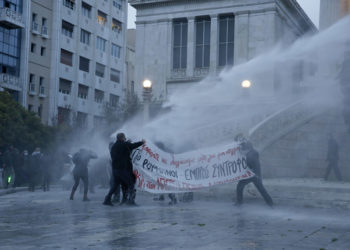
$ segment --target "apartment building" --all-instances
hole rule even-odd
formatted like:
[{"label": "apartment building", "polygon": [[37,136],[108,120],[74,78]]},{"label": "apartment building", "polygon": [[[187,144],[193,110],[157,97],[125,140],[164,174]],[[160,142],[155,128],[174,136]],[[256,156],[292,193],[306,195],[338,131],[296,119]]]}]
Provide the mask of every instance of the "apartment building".
[{"label": "apartment building", "polygon": [[1,90],[6,90],[12,95],[14,99],[24,106],[26,106],[27,100],[26,89],[28,85],[25,84],[27,80],[28,60],[29,29],[28,25],[29,21],[28,10],[30,1],[14,0],[0,0],[0,77],[0,84]]},{"label": "apartment building", "polygon": [[100,126],[103,122],[106,108],[117,108],[123,98],[125,89],[125,60],[127,5],[127,0],[58,0],[53,2],[51,60],[49,103],[49,124],[59,123],[66,123],[83,128],[90,128]]}]

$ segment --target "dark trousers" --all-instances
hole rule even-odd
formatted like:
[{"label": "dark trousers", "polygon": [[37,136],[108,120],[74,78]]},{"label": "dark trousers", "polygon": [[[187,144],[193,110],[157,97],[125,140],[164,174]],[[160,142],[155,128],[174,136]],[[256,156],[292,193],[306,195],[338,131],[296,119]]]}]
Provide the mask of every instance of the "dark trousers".
[{"label": "dark trousers", "polygon": [[118,189],[121,185],[123,195],[122,200],[122,202],[134,202],[136,195],[136,191],[134,187],[136,180],[135,176],[131,173],[119,173],[115,170],[113,170],[113,176],[114,180],[113,184],[104,200],[110,202],[113,194],[115,194]]},{"label": "dark trousers", "polygon": [[[115,190],[113,199],[115,202],[119,202],[120,201],[120,197],[121,185],[119,184],[120,185],[115,184],[115,179],[113,173],[110,178],[110,190],[111,188],[115,188]],[[125,191],[125,190],[124,188],[123,191],[123,195]],[[113,186],[116,185],[116,187]]]},{"label": "dark trousers", "polygon": [[238,204],[242,204],[243,200],[243,191],[245,186],[250,183],[253,182],[255,186],[258,190],[264,199],[266,203],[270,206],[274,205],[273,204],[272,198],[269,195],[263,185],[260,177],[255,176],[253,177],[248,179],[240,180],[238,184],[237,185],[237,202]]},{"label": "dark trousers", "polygon": [[342,181],[341,173],[339,168],[338,166],[338,162],[329,162],[328,166],[327,167],[324,179],[327,180],[330,173],[332,169],[333,169],[337,179],[340,181]]},{"label": "dark trousers", "polygon": [[87,173],[81,174],[74,173],[74,180],[75,182],[72,189],[71,195],[71,199],[73,199],[74,195],[75,192],[79,184],[80,180],[81,179],[82,179],[84,186],[84,198],[87,198],[88,188],[88,175]]}]

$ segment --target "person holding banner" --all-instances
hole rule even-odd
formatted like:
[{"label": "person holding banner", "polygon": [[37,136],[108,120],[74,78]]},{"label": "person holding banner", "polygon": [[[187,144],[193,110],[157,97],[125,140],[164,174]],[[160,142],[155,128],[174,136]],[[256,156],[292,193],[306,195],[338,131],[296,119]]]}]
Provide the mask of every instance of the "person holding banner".
[{"label": "person holding banner", "polygon": [[115,192],[119,185],[121,185],[123,189],[128,191],[123,193],[122,203],[126,203],[130,205],[135,205],[136,190],[134,188],[136,178],[133,173],[133,167],[131,159],[131,152],[145,143],[145,140],[134,143],[127,141],[124,133],[118,133],[116,143],[111,147],[110,153],[112,160],[112,168],[114,180],[113,186],[110,188],[109,192],[105,198],[103,205],[113,206],[111,200],[112,196]]},{"label": "person holding banner", "polygon": [[245,186],[249,183],[253,182],[253,183],[263,197],[265,201],[268,205],[272,207],[273,203],[272,199],[267,192],[262,183],[261,171],[260,166],[259,154],[253,147],[252,143],[248,141],[241,143],[241,150],[246,153],[246,163],[249,168],[253,171],[255,175],[252,178],[240,180],[238,184],[237,185],[237,198],[236,205],[239,206],[243,203],[243,191]]}]

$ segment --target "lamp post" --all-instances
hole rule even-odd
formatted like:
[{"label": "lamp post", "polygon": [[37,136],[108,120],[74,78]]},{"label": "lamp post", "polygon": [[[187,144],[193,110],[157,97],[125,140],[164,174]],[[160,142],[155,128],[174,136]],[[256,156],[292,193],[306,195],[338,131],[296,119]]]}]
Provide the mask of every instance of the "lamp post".
[{"label": "lamp post", "polygon": [[149,119],[149,115],[150,103],[152,95],[152,83],[149,79],[145,79],[142,84],[143,86],[143,92],[144,110],[143,109],[144,117],[144,123],[146,123]]}]

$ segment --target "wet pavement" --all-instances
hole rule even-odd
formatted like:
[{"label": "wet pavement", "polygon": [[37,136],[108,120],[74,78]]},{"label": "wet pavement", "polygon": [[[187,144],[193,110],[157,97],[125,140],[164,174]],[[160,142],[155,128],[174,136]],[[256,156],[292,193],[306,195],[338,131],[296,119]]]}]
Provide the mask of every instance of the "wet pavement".
[{"label": "wet pavement", "polygon": [[108,207],[102,205],[103,198],[108,190],[102,189],[97,189],[95,194],[90,195],[91,202],[82,202],[82,195],[78,193],[74,201],[68,200],[69,192],[56,189],[45,193],[40,190],[34,193],[22,192],[0,196],[0,249],[270,249],[350,249],[350,226],[349,222],[350,214],[349,210],[333,208],[302,208],[279,205],[272,209],[266,206],[261,198],[249,199],[248,204],[236,208],[231,201],[221,200],[196,200],[190,203],[179,202],[176,206],[169,206],[167,197],[164,201],[152,201],[153,195],[138,192],[137,203],[141,206],[135,207],[120,206]]}]

